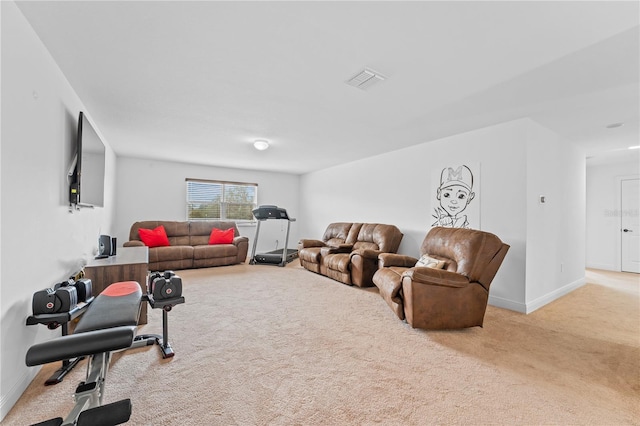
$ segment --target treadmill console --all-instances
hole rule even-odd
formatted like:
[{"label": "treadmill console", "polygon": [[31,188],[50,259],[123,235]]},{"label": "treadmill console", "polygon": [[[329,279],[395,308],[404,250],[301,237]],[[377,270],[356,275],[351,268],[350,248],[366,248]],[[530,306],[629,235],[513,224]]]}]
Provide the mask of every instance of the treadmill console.
[{"label": "treadmill console", "polygon": [[280,219],[289,220],[289,217],[287,213],[286,209],[282,208],[272,205],[262,205],[252,211],[252,212],[257,220],[276,219]]}]

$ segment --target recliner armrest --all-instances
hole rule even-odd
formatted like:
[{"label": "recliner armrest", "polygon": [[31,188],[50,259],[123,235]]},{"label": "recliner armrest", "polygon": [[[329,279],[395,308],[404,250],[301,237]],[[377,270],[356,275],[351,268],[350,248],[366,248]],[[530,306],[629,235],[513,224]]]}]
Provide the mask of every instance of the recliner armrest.
[{"label": "recliner armrest", "polygon": [[302,239],[298,241],[298,246],[299,248],[318,247],[324,247],[325,243],[324,242],[320,240],[310,239]]},{"label": "recliner armrest", "polygon": [[379,268],[396,266],[401,267],[414,267],[418,259],[411,256],[392,253],[380,253],[378,256],[378,264]]},{"label": "recliner armrest", "polygon": [[321,256],[325,256],[329,254],[344,253],[350,253],[354,245],[350,244],[341,244],[337,246],[326,246],[321,248]]},{"label": "recliner armrest", "polygon": [[455,288],[465,287],[471,283],[467,277],[461,274],[441,269],[437,269],[426,267],[414,267],[402,273],[402,280],[409,278],[413,281],[421,284],[441,286]]},{"label": "recliner armrest", "polygon": [[383,253],[379,250],[367,249],[358,249],[351,252],[351,257],[355,256],[353,255],[358,255],[363,257],[363,258],[376,260],[381,253]]}]

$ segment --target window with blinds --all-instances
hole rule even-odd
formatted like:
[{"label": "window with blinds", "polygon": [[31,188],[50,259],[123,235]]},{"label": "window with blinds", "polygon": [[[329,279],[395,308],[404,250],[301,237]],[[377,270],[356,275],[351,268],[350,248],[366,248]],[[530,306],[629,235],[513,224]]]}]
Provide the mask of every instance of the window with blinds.
[{"label": "window with blinds", "polygon": [[258,184],[248,183],[186,179],[186,192],[187,220],[207,220],[211,219],[228,220],[239,222],[256,222],[252,212],[257,206],[257,194]]}]

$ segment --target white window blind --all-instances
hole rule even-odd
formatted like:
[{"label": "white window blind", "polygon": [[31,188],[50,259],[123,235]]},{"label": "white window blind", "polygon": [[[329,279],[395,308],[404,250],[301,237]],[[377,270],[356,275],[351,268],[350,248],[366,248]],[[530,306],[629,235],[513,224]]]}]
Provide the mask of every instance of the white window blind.
[{"label": "white window blind", "polygon": [[258,185],[253,183],[230,182],[193,179],[186,178],[187,193],[187,220],[207,220],[211,219],[230,220],[238,222],[252,222],[256,221],[251,211],[257,207],[257,193]]}]

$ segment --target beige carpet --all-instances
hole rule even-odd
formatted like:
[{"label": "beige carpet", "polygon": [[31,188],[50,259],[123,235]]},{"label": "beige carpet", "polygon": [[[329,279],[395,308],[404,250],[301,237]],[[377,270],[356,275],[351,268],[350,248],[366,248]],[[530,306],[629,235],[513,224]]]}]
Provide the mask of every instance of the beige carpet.
[{"label": "beige carpet", "polygon": [[[173,359],[163,360],[156,346],[116,353],[108,376],[105,403],[131,397],[133,405],[132,425],[416,425],[438,424],[575,425],[640,425],[640,311],[638,275],[587,271],[588,284],[528,316],[489,306],[484,328],[431,332],[416,330],[397,319],[375,290],[350,287],[306,271],[296,261],[285,268],[266,265],[244,265],[178,272],[183,278],[186,304],[175,307],[169,315],[170,341],[177,354]],[[46,387],[41,384],[59,365],[46,365],[2,424],[23,425],[67,414],[73,404],[72,393],[85,374],[84,362],[57,385]],[[150,310],[149,324],[141,328],[140,333],[161,333],[161,310]]]}]

